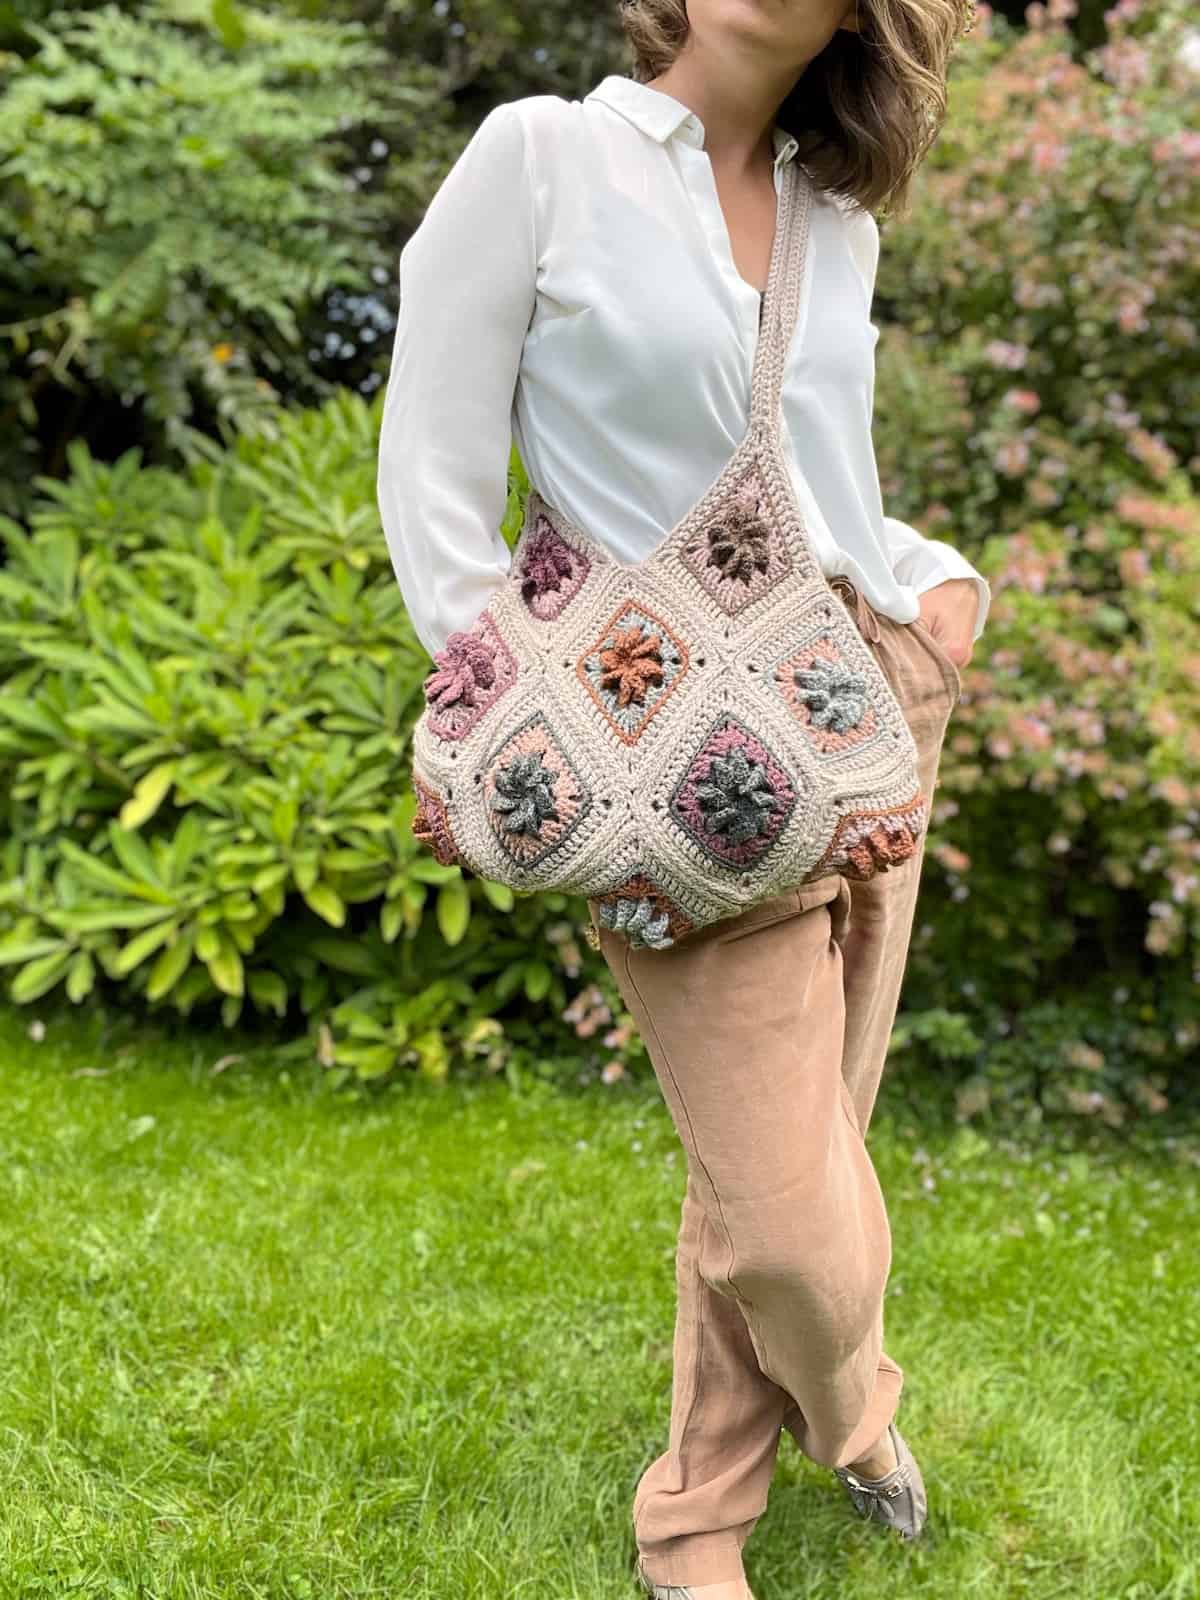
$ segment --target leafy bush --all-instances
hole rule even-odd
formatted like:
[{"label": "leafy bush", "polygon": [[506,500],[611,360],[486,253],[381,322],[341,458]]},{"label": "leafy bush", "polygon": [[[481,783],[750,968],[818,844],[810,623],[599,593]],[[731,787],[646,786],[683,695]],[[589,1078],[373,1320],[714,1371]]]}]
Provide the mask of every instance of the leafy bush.
[{"label": "leafy bush", "polygon": [[303,315],[336,285],[362,290],[372,264],[385,276],[392,268],[378,241],[381,201],[341,173],[347,139],[356,125],[379,114],[384,58],[359,25],[299,20],[258,8],[175,0],[170,4],[56,13],[23,29],[32,53],[1,55],[0,145],[6,153],[0,172],[0,401],[9,419],[0,456],[0,508],[23,508],[23,486],[34,468],[59,470],[63,445],[83,422],[101,444],[129,433],[133,416],[147,448],[186,452],[197,414],[268,426],[281,392],[314,399],[322,395],[302,333]]},{"label": "leafy bush", "polygon": [[896,319],[881,342],[875,425],[886,502],[900,515],[972,552],[994,587],[991,613],[949,732],[906,999],[916,1010],[945,1006],[992,1018],[979,1049],[993,1075],[1014,1041],[1031,1036],[1033,1007],[1069,1006],[1057,1047],[1021,1057],[1021,1093],[1049,1073],[1048,1093],[1111,1096],[1139,1061],[1162,1076],[1195,1061],[1200,968],[1200,510],[1195,495],[1197,402],[1200,397],[1200,260],[1194,247],[1200,144],[1187,122],[1196,94],[1196,41],[1185,6],[1126,3],[1109,13],[1110,39],[1081,63],[1072,59],[1068,34],[1044,12],[1023,38],[964,51],[947,128],[925,172],[913,218],[885,236],[877,306]]},{"label": "leafy bush", "polygon": [[440,1076],[456,1054],[482,1055],[493,1069],[577,1039],[560,1021],[582,958],[575,935],[583,900],[523,897],[436,864],[412,837],[406,749],[429,659],[410,631],[373,509],[378,408],[345,394],[316,412],[282,415],[276,442],[244,437],[227,460],[215,449],[184,476],[141,467],[136,452],[106,467],[75,445],[71,480],[45,483],[30,533],[3,524],[8,566],[0,572],[0,963],[12,970],[11,997],[28,1004],[60,986],[78,1002],[108,979],[142,1000],[186,1012],[216,1000],[227,1025],[244,1012],[307,1018],[324,1062],[368,1076],[411,1062]]}]

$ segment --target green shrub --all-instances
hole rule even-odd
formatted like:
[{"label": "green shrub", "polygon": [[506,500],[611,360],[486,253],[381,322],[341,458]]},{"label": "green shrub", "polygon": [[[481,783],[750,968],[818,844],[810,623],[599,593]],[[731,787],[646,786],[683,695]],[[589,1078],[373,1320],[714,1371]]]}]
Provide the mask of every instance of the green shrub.
[{"label": "green shrub", "polygon": [[[1200,261],[1194,245],[1200,146],[1188,123],[1198,80],[1185,48],[1189,7],[1118,7],[1105,48],[1074,62],[1068,33],[1044,14],[1023,38],[962,51],[949,122],[923,175],[913,218],[885,234],[877,306],[895,321],[881,341],[875,417],[885,505],[972,554],[993,584],[992,610],[949,732],[905,1001],[917,1011],[945,1006],[973,1015],[992,1074],[1017,1058],[1022,1095],[1048,1073],[1046,1092],[1093,1094],[1105,1072],[1124,1082],[1141,1067],[1181,1079],[1200,1042],[1195,988],[1200,978],[1200,515],[1195,488],[1200,362]],[[1063,1006],[1058,1045],[1020,1053],[1045,1005]]]},{"label": "green shrub", "polygon": [[346,178],[347,143],[356,127],[380,115],[386,58],[359,24],[302,20],[262,8],[201,0],[174,0],[169,4],[56,12],[39,24],[26,18],[21,42],[29,54],[0,53],[0,218],[0,403],[7,424],[0,442],[0,510],[25,510],[24,487],[36,469],[59,471],[63,444],[84,426],[102,443],[140,437],[148,451],[186,457],[196,416],[270,428],[281,393],[315,401],[330,390],[318,381],[303,329],[306,316],[337,285],[361,293],[373,263],[381,273],[392,265],[377,237],[385,214],[380,197]]},{"label": "green shrub", "polygon": [[523,897],[439,865],[413,840],[406,749],[429,660],[409,628],[373,508],[378,408],[345,394],[318,411],[282,415],[278,441],[244,437],[227,459],[214,449],[185,476],[140,467],[136,453],[103,467],[74,446],[70,481],[46,483],[29,532],[3,524],[8,563],[0,573],[0,962],[12,972],[11,997],[27,1004],[60,987],[77,1002],[107,980],[128,995],[182,1012],[216,1001],[227,1025],[249,1012],[307,1020],[324,1062],[368,1076],[411,1063],[440,1076],[459,1053],[499,1070],[520,1050],[534,1056],[578,1038],[561,1020],[582,962],[575,924],[585,911],[581,898]]}]

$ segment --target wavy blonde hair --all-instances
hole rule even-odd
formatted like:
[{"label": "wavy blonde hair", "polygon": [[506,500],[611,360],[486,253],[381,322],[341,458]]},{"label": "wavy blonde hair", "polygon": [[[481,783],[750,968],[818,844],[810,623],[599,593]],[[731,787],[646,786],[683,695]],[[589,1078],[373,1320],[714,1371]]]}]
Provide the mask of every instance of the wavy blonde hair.
[{"label": "wavy blonde hair", "polygon": [[[811,61],[779,107],[775,121],[798,140],[797,156],[820,187],[846,196],[871,211],[902,217],[910,212],[912,177],[939,133],[947,109],[946,80],[950,56],[959,38],[974,23],[974,0],[857,0],[859,32],[839,29],[822,52]],[[664,72],[684,47],[690,29],[685,0],[619,0],[620,21],[634,54],[633,78],[644,83]]]}]

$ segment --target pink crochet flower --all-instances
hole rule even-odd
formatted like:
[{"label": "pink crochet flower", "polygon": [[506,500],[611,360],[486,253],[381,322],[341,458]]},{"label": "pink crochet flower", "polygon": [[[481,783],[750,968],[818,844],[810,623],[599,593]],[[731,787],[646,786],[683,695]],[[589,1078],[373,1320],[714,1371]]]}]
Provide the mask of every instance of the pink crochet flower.
[{"label": "pink crochet flower", "polygon": [[476,706],[483,693],[492,688],[496,680],[496,669],[492,651],[487,642],[472,632],[457,631],[450,633],[444,648],[434,653],[435,667],[424,680],[424,689],[427,702],[441,711],[453,705]]}]

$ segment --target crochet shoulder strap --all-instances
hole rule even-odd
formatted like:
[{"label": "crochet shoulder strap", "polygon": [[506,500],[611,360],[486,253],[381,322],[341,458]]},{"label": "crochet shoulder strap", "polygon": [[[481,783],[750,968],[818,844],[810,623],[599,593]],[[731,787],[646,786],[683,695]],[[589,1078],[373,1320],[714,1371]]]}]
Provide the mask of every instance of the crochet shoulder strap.
[{"label": "crochet shoulder strap", "polygon": [[784,371],[799,311],[807,247],[812,185],[809,176],[797,159],[786,164],[767,282],[760,308],[760,328],[752,371],[749,433],[776,433],[779,426],[779,407]]}]

